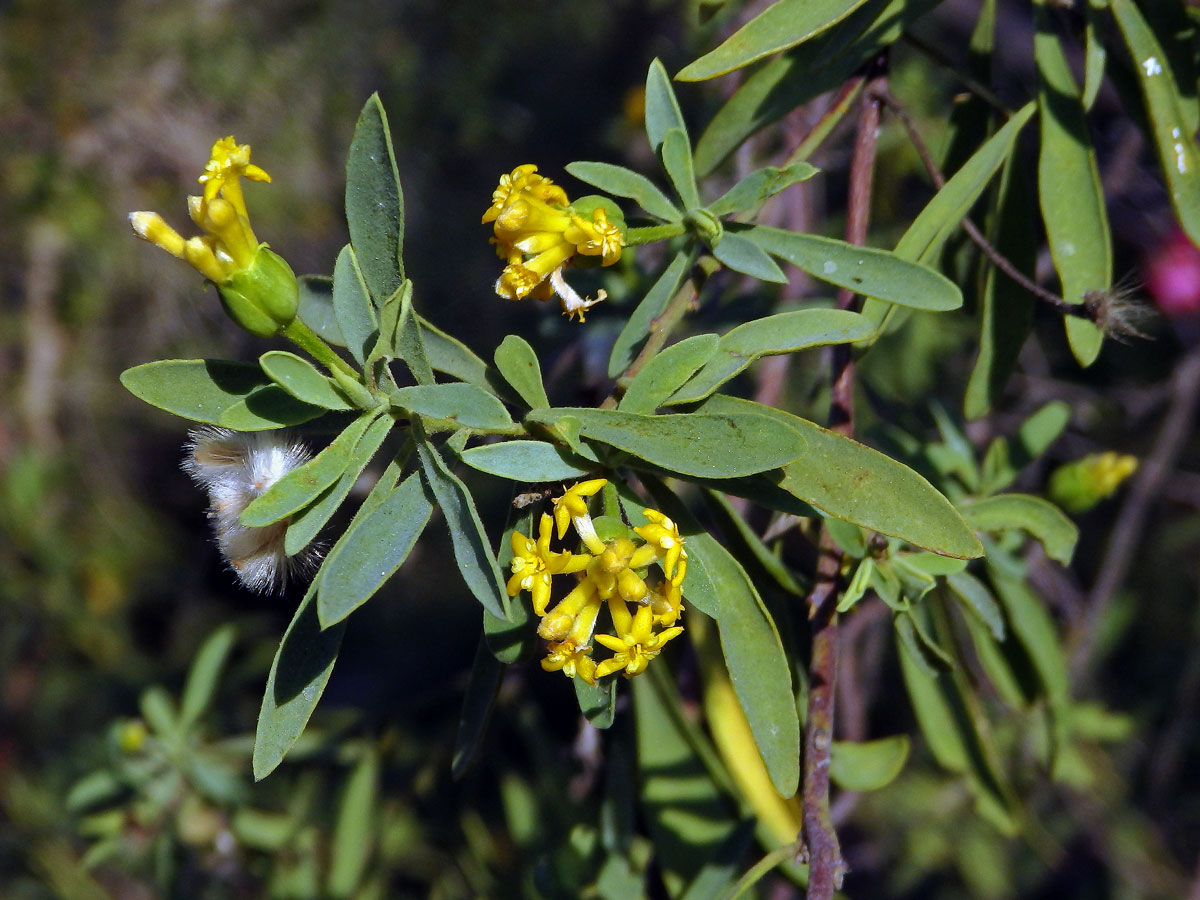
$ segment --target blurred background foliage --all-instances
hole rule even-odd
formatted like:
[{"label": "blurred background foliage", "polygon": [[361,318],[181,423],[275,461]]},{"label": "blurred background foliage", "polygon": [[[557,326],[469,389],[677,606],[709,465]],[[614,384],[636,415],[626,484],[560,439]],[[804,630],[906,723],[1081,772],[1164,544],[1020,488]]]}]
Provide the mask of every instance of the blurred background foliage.
[{"label": "blurred background foliage", "polygon": [[[603,758],[596,732],[580,727],[569,682],[519,667],[508,674],[483,759],[458,783],[449,776],[455,728],[479,627],[475,604],[449,572],[447,544],[429,540],[349,631],[340,666],[301,746],[266,783],[250,784],[249,743],[271,653],[299,595],[260,598],[238,589],[208,542],[203,499],[178,468],[184,427],[124,393],[117,373],[154,357],[249,357],[257,352],[188,269],[132,239],[125,213],[152,208],[183,224],[183,198],[215,138],[234,133],[275,180],[253,196],[256,231],[300,272],[328,272],[347,235],[341,215],[344,155],[363,98],[378,89],[391,119],[408,211],[406,260],[421,312],[485,355],[510,330],[527,336],[546,362],[552,400],[603,397],[603,363],[618,320],[597,312],[579,332],[545,307],[504,303],[491,292],[496,262],[478,222],[498,173],[530,160],[555,178],[571,159],[603,159],[645,169],[638,90],[651,57],[675,71],[757,7],[697,8],[677,2],[285,0],[263,2],[18,0],[0,4],[0,580],[0,894],[6,898],[640,896],[648,845],[607,857],[616,830],[602,823],[629,808],[604,787],[629,760]],[[1158,296],[1162,313],[1143,324],[1151,339],[1109,346],[1086,374],[1073,364],[1055,316],[1040,319],[1003,406],[966,432],[980,449],[1049,400],[1066,400],[1073,416],[1050,461],[1111,449],[1157,460],[1159,476],[1079,517],[1083,538],[1071,570],[1035,565],[1035,575],[1071,644],[1078,697],[1097,701],[1077,786],[1029,785],[1040,830],[1008,839],[971,814],[971,798],[918,751],[890,789],[835,805],[855,897],[1185,897],[1200,846],[1200,641],[1200,456],[1191,418],[1200,392],[1200,266],[1195,248],[1177,238],[1151,150],[1107,84],[1092,119],[1114,232],[1118,271]],[[864,376],[875,404],[913,432],[934,436],[927,400],[957,406],[973,354],[969,321],[915,316],[903,343],[878,347]],[[892,91],[907,103],[931,146],[939,148],[960,86],[934,56],[962,63],[977,4],[948,0],[912,29],[928,52],[902,42],[891,61]],[[930,194],[918,160],[893,120],[882,133],[871,241],[888,247]],[[850,131],[838,131],[814,159],[826,174],[789,190],[769,212],[788,227],[841,234]],[[877,677],[895,666],[863,615],[852,674],[871,734],[914,730],[900,683]],[[1007,100],[1033,92],[1030,6],[1001,2],[993,86]],[[753,140],[731,166],[743,172],[775,159],[820,115],[818,102]],[[690,120],[706,122],[734,80],[678,87]],[[727,275],[727,300],[707,314],[724,327],[748,315],[743,285]],[[811,397],[820,373],[795,366],[785,392]],[[1024,736],[1002,719],[996,740],[1018,754]],[[620,268],[605,281],[615,306],[624,300]],[[208,670],[186,675],[206,637]],[[491,522],[501,520],[508,496],[491,496]],[[629,253],[621,266],[653,269],[653,260]],[[1021,477],[1036,488],[1047,478],[1045,466]],[[788,289],[801,297],[814,289],[798,277]],[[788,896],[784,881],[763,895]]]}]

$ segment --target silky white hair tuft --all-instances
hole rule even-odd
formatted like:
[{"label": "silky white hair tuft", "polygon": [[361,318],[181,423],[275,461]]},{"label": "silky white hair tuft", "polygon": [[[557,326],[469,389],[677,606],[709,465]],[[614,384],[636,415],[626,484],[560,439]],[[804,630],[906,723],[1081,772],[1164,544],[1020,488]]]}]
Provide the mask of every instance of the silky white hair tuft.
[{"label": "silky white hair tuft", "polygon": [[286,474],[309,460],[312,456],[306,447],[284,432],[274,431],[243,433],[221,428],[205,427],[190,432],[182,467],[209,495],[210,505],[209,513],[220,552],[239,580],[249,589],[260,593],[283,589],[289,577],[311,571],[320,557],[321,549],[312,544],[290,558],[285,551],[285,539],[290,517],[259,529],[241,525],[240,516],[247,506]]}]

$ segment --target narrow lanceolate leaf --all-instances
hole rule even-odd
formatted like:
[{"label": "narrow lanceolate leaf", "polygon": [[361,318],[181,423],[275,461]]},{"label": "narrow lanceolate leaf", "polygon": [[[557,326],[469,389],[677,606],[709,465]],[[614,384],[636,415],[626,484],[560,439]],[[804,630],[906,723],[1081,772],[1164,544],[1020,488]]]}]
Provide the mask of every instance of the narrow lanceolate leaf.
[{"label": "narrow lanceolate leaf", "polygon": [[242,525],[257,528],[275,523],[313,502],[322,492],[338,480],[349,464],[354,450],[363,435],[379,413],[371,413],[362,416],[350,424],[326,447],[306,463],[288,472],[248,505],[239,517]]},{"label": "narrow lanceolate leaf", "polygon": [[326,411],[319,407],[301,402],[276,385],[270,384],[252,392],[242,399],[235,401],[218,416],[217,425],[237,431],[255,431],[276,429],[297,425],[321,416]]},{"label": "narrow lanceolate leaf", "polygon": [[475,655],[464,699],[451,762],[451,774],[455,780],[460,779],[471,765],[477,754],[491,716],[505,666],[490,651],[485,637],[481,635]]},{"label": "narrow lanceolate leaf", "polygon": [[332,410],[349,410],[353,408],[336,388],[331,380],[306,360],[293,353],[275,350],[267,352],[260,357],[260,365],[272,380],[295,398],[309,404]]},{"label": "narrow lanceolate leaf", "polygon": [[559,408],[531,413],[529,419],[551,425],[560,417],[572,417],[580,423],[580,433],[585,437],[608,444],[671,472],[706,478],[733,478],[773,469],[797,458],[805,451],[804,439],[785,425],[753,412],[648,416],[590,408]]},{"label": "narrow lanceolate leaf", "polygon": [[995,599],[984,583],[967,572],[953,573],[947,577],[947,584],[951,591],[961,599],[987,628],[995,640],[1000,641],[1005,639],[1006,628],[1003,614]]},{"label": "narrow lanceolate leaf", "polygon": [[718,216],[725,216],[756,208],[770,198],[793,184],[806,180],[821,171],[809,163],[801,161],[781,169],[774,167],[767,167],[757,170],[744,178],[717,200],[707,207],[712,214]]},{"label": "narrow lanceolate leaf", "polygon": [[[1002,395],[1033,323],[1034,299],[1026,290],[987,262],[981,294],[979,348],[964,397],[964,415],[973,421],[987,414]],[[1036,214],[1031,186],[1018,157],[1012,156],[1005,164],[999,187],[996,209],[990,227],[989,237],[998,250],[1019,270],[1031,277],[1035,272],[1038,238],[1034,224]]]},{"label": "narrow lanceolate leaf", "polygon": [[539,361],[531,346],[520,336],[509,334],[497,348],[494,356],[497,367],[501,374],[530,408],[546,408],[550,405],[543,385]]},{"label": "narrow lanceolate leaf", "polygon": [[393,405],[403,408],[411,413],[431,418],[449,420],[463,427],[484,431],[512,429],[513,423],[502,403],[493,396],[473,385],[462,383],[450,383],[438,385],[422,385],[400,388],[391,395]]},{"label": "narrow lanceolate leaf", "polygon": [[1153,133],[1154,141],[1174,211],[1183,229],[1194,243],[1200,244],[1200,154],[1194,138],[1194,123],[1190,128],[1185,110],[1189,103],[1181,97],[1177,82],[1161,46],[1142,14],[1132,0],[1113,0],[1110,7],[1134,63]]},{"label": "narrow lanceolate leaf", "polygon": [[595,470],[595,464],[543,441],[515,440],[492,444],[486,444],[466,450],[460,455],[462,460],[473,468],[500,477],[519,482],[532,484],[577,479]]},{"label": "narrow lanceolate leaf", "polygon": [[394,423],[390,416],[380,416],[373,420],[355,446],[346,467],[338,479],[318,496],[314,501],[295,514],[288,525],[285,537],[285,553],[290,556],[297,554],[310,544],[344,501],[366,467],[381,447]]},{"label": "narrow lanceolate leaf", "polygon": [[565,168],[572,176],[609,194],[634,200],[641,208],[655,217],[668,221],[678,221],[683,215],[660,189],[646,177],[627,168],[606,163],[581,161],[568,164]]},{"label": "narrow lanceolate leaf", "polygon": [[696,208],[700,205],[689,141],[685,130],[678,128],[669,128],[665,134],[660,151],[665,169],[685,208],[690,210]]},{"label": "narrow lanceolate leaf", "polygon": [[386,115],[378,95],[373,93],[364,106],[357,122],[347,161],[346,212],[351,240],[367,287],[376,304],[380,305],[400,287],[404,274],[401,257],[404,227],[403,198]]},{"label": "narrow lanceolate leaf", "polygon": [[729,675],[775,789],[783,798],[796,794],[799,780],[800,732],[788,661],[777,628],[756,589],[742,567],[710,534],[698,533],[687,538],[690,580],[692,566],[700,566],[721,599],[719,629],[721,645]]},{"label": "narrow lanceolate leaf", "polygon": [[332,278],[328,276],[314,275],[303,275],[298,278],[299,291],[298,317],[323,340],[336,346],[347,346],[338,324],[333,305]]},{"label": "narrow lanceolate leaf", "polygon": [[617,691],[617,679],[608,679],[591,686],[581,678],[573,678],[577,702],[581,713],[595,728],[603,730],[611,727],[615,718]]},{"label": "narrow lanceolate leaf", "polygon": [[1065,565],[1070,562],[1078,536],[1078,528],[1058,507],[1041,497],[1014,493],[995,496],[961,506],[962,514],[971,526],[982,531],[1001,531],[1015,528],[1025,531],[1042,543],[1047,555]]},{"label": "narrow lanceolate leaf", "polygon": [[701,411],[732,415],[753,410],[794,429],[803,441],[804,453],[785,468],[779,486],[829,515],[905,541],[935,553],[961,558],[976,558],[984,552],[979,540],[951,503],[917,472],[882,453],[795,416],[748,401],[716,394],[699,407]]},{"label": "narrow lanceolate leaf", "polygon": [[685,67],[677,76],[682,81],[701,81],[725,74],[767,56],[797,45],[814,37],[837,23],[863,4],[866,0],[778,0],[744,26],[714,50]]},{"label": "narrow lanceolate leaf", "polygon": [[356,361],[361,365],[377,340],[378,322],[375,309],[370,299],[353,247],[347,245],[340,252],[335,263],[332,291],[332,300],[335,317],[348,349]]},{"label": "narrow lanceolate leaf", "polygon": [[886,302],[918,309],[941,311],[956,309],[962,305],[962,294],[956,285],[944,276],[900,254],[852,245],[845,242],[810,234],[803,234],[765,226],[757,226],[740,233],[766,251],[794,265],[818,279]]},{"label": "narrow lanceolate leaf", "polygon": [[496,389],[489,383],[487,375],[488,369],[486,362],[462,342],[434,326],[422,317],[417,316],[427,360],[433,370],[445,373],[458,380],[472,384],[486,391],[494,393]]},{"label": "narrow lanceolate leaf", "polygon": [[[675,520],[685,541],[689,565],[683,588],[685,598],[696,608],[717,621],[726,668],[774,787],[782,797],[791,797],[797,790],[799,775],[799,725],[791,682],[791,671],[775,623],[741,564],[713,537],[704,531],[677,497],[658,479],[646,478],[658,508]],[[641,520],[639,505],[623,497],[630,520]]]},{"label": "narrow lanceolate leaf", "polygon": [[[1039,199],[1051,254],[1062,285],[1063,298],[1070,304],[1082,304],[1088,293],[1107,290],[1111,286],[1112,270],[1111,238],[1099,171],[1085,120],[1080,94],[1043,1],[1036,6],[1035,56],[1039,74],[1039,115],[1041,138],[1038,166]],[[1103,334],[1094,323],[1069,315],[1064,319],[1071,350],[1080,364],[1086,366],[1095,361],[1101,349]]]},{"label": "narrow lanceolate leaf", "polygon": [[784,354],[814,347],[865,340],[873,334],[874,325],[857,313],[844,310],[824,309],[805,309],[764,317],[738,326],[721,337],[716,354],[695,376],[671,395],[668,403],[677,404],[701,400],[748,367],[754,360],[764,356]]},{"label": "narrow lanceolate leaf", "polygon": [[658,153],[670,129],[678,129],[687,135],[687,128],[669,76],[660,60],[654,59],[648,69],[645,91],[645,126],[648,139],[652,149]]},{"label": "narrow lanceolate leaf", "polygon": [[269,383],[268,378],[257,365],[217,360],[194,359],[190,360],[164,360],[143,364],[124,371],[120,376],[121,384],[135,396],[153,406],[194,421],[215,425],[226,410]]},{"label": "narrow lanceolate leaf", "polygon": [[704,334],[694,336],[678,343],[659,353],[642,369],[629,385],[618,406],[619,411],[635,413],[651,414],[662,404],[699,369],[709,361],[717,351],[719,340],[716,335]]},{"label": "narrow lanceolate leaf", "polygon": [[439,450],[431,444],[418,424],[414,426],[414,436],[424,475],[431,497],[443,514],[451,536],[455,558],[462,576],[471,592],[487,611],[500,618],[508,619],[509,601],[496,560],[493,555],[473,498],[463,482],[455,476]]},{"label": "narrow lanceolate leaf", "polygon": [[[914,262],[932,262],[1000,168],[1013,152],[1019,132],[1035,113],[1036,103],[1030,102],[1016,113],[963,164],[918,215],[897,244],[893,252],[902,259]],[[890,313],[890,304],[872,295],[864,304],[862,312],[875,322],[883,323]]]},{"label": "narrow lanceolate leaf", "polygon": [[427,497],[419,473],[414,473],[367,515],[355,520],[332,549],[314,583],[318,589],[317,607],[321,627],[326,628],[343,620],[376,593],[405,560],[432,515],[433,505]]},{"label": "narrow lanceolate leaf", "polygon": [[608,377],[616,378],[630,365],[648,334],[654,319],[663,313],[669,301],[681,287],[694,258],[690,250],[680,250],[631,314],[616,340],[610,355],[608,366]]},{"label": "narrow lanceolate leaf", "polygon": [[910,748],[910,738],[906,735],[898,735],[865,742],[834,741],[831,749],[830,776],[834,783],[843,790],[864,791],[878,790],[893,781],[899,774],[907,760]]},{"label": "narrow lanceolate leaf", "polygon": [[334,827],[327,881],[327,895],[338,900],[359,896],[357,892],[367,868],[376,839],[376,807],[380,790],[380,763],[377,750],[371,746],[365,751],[344,785],[336,821]]},{"label": "narrow lanceolate leaf", "polygon": [[214,698],[221,674],[236,639],[236,629],[231,625],[226,625],[213,632],[205,641],[198,652],[190,668],[181,703],[179,717],[180,732],[186,732],[210,706]]},{"label": "narrow lanceolate leaf", "polygon": [[766,252],[746,237],[736,232],[726,231],[713,249],[713,255],[728,268],[763,281],[782,284],[787,282],[787,278],[779,267]]},{"label": "narrow lanceolate leaf", "polygon": [[342,640],[344,624],[323,630],[318,619],[316,607],[317,582],[313,582],[298,608],[281,642],[271,668],[258,721],[253,752],[253,773],[256,780],[262,780],[274,770],[303,731],[329,679]]}]

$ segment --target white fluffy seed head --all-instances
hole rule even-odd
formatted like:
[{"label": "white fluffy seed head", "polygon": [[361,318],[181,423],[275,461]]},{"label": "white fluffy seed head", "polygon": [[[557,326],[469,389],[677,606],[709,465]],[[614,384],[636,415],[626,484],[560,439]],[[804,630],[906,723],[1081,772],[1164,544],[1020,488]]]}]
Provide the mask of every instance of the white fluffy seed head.
[{"label": "white fluffy seed head", "polygon": [[285,433],[277,431],[242,433],[225,429],[208,427],[190,431],[182,468],[208,493],[210,502],[209,516],[213,521],[216,540],[221,553],[240,581],[255,592],[268,592],[285,587],[288,576],[311,571],[320,556],[320,548],[312,544],[292,557],[287,556],[284,545],[289,518],[261,528],[251,528],[240,524],[240,516],[248,505],[286,474],[309,460],[310,451]]}]

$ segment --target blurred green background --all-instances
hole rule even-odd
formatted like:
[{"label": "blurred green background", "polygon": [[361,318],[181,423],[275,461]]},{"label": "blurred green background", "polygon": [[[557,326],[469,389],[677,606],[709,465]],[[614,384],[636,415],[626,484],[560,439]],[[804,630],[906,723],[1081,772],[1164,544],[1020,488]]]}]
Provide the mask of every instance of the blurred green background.
[{"label": "blurred green background", "polygon": [[[575,814],[521,816],[523,802],[576,803],[579,779],[597,778],[595,749],[579,748],[570,688],[531,669],[514,672],[480,766],[464,783],[450,783],[449,754],[478,629],[477,607],[454,577],[445,535],[422,544],[391,587],[357,618],[316,722],[343,739],[343,753],[317,751],[226,806],[213,802],[147,822],[121,822],[122,843],[92,875],[81,862],[95,840],[65,798],[79,778],[111,758],[148,685],[180,691],[190,661],[211,630],[232,620],[240,634],[208,725],[213,740],[252,733],[266,669],[299,594],[264,598],[239,590],[208,540],[203,496],[178,468],[187,425],[136,402],[117,383],[122,369],[159,357],[251,359],[265,348],[233,325],[193,271],[133,238],[127,212],[153,209],[184,230],[185,201],[215,139],[233,133],[274,180],[247,188],[255,231],[300,272],[328,273],[347,235],[341,211],[345,152],[363,99],[378,90],[389,113],[406,197],[406,263],[422,313],[487,357],[506,332],[524,333],[542,353],[555,402],[596,402],[619,309],[570,330],[551,308],[502,302],[491,290],[498,268],[479,221],[500,172],[531,161],[554,178],[574,158],[649,165],[636,104],[648,61],[659,55],[673,72],[710,44],[722,17],[703,25],[685,4],[548,0],[522,2],[333,0],[299,2],[18,0],[0,4],[0,577],[0,897],[302,897],[305,857],[323,855],[350,765],[375,746],[387,761],[378,808],[379,896],[524,896]],[[1103,762],[1108,778],[1046,801],[1053,842],[1001,842],[982,825],[954,826],[964,805],[919,756],[905,780],[857,809],[844,835],[856,897],[1184,897],[1200,841],[1200,655],[1197,650],[1198,441],[1185,434],[1136,527],[1134,560],[1081,666],[1078,692],[1131,717]],[[1093,371],[1075,370],[1054,321],[1042,321],[1006,407],[975,435],[980,441],[1051,398],[1073,404],[1072,432],[1055,450],[1061,460],[1104,448],[1145,455],[1184,387],[1173,373],[1196,358],[1197,321],[1187,317],[1149,321],[1150,341],[1110,347]],[[1137,273],[1172,228],[1151,156],[1106,90],[1095,123],[1122,272]],[[871,377],[885,404],[925,404],[931,392],[956,409],[972,353],[967,318],[913,327],[904,356],[881,354]],[[1073,570],[1048,576],[1045,593],[1066,628],[1087,619],[1086,589],[1103,569],[1120,501],[1082,517],[1083,541]],[[929,194],[913,154],[891,127],[883,134],[874,235],[886,247]],[[909,48],[893,58],[893,84],[936,147],[957,85]],[[249,803],[274,811],[307,790],[309,830],[281,849],[233,828],[233,847],[215,840],[228,809]],[[811,231],[839,233],[848,141],[839,133],[816,161],[826,170],[800,201]],[[1028,8],[1005,2],[997,89],[1018,98],[1031,91]],[[918,29],[935,46],[964,47],[976,4],[948,1]],[[871,694],[879,722],[911,728],[899,688],[884,677]],[[680,88],[691,121],[701,124],[730,88],[722,82]],[[606,277],[616,307],[636,275],[632,260]],[[481,485],[496,534],[509,497]],[[727,304],[705,315],[726,326],[739,314]],[[769,160],[774,144],[763,140],[749,151]]]}]

